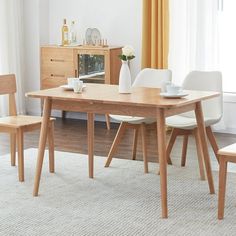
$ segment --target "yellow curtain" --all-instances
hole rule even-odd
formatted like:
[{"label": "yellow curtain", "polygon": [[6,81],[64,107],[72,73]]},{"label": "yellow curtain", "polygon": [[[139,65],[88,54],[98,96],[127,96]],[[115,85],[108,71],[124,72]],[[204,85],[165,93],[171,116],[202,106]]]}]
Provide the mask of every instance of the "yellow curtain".
[{"label": "yellow curtain", "polygon": [[142,47],[142,68],[157,68],[162,69],[168,67],[168,63],[169,29],[169,0],[143,0],[143,24]]}]

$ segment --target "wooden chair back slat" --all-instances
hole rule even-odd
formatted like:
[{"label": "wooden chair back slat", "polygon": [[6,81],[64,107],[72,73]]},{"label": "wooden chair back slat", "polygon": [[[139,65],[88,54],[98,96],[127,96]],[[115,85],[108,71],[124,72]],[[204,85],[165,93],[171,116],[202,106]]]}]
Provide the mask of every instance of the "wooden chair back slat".
[{"label": "wooden chair back slat", "polygon": [[0,75],[0,95],[8,94],[12,94],[16,93],[16,81],[15,76],[14,74],[10,74],[8,75]]},{"label": "wooden chair back slat", "polygon": [[15,94],[9,94],[9,115],[11,116],[15,116],[17,115],[16,102],[15,98]]},{"label": "wooden chair back slat", "polygon": [[0,95],[9,95],[9,115],[13,116],[17,115],[16,103],[15,98],[15,94],[17,90],[16,87],[16,81],[15,76],[14,74],[10,74],[8,75],[0,75]]}]

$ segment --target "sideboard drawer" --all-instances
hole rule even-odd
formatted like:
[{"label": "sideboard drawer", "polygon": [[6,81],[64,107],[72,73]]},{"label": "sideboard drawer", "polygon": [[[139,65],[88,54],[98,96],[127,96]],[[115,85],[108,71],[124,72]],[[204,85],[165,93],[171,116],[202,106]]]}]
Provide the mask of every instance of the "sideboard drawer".
[{"label": "sideboard drawer", "polygon": [[45,47],[41,48],[41,62],[44,63],[51,63],[49,62],[55,63],[72,62],[73,64],[73,49],[71,48],[54,48]]},{"label": "sideboard drawer", "polygon": [[45,74],[49,75],[54,74],[64,75],[64,77],[68,76],[69,75],[75,77],[75,73],[76,73],[74,68],[74,64],[71,62],[52,62],[48,63],[42,63],[41,66],[41,73],[42,75]]}]

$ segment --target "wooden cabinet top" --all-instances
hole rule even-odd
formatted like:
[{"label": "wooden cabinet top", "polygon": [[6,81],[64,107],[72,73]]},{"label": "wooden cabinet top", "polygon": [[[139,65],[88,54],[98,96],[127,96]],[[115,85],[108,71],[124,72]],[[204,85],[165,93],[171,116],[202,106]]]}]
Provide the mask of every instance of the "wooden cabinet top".
[{"label": "wooden cabinet top", "polygon": [[113,46],[109,45],[104,47],[100,46],[93,46],[85,45],[71,46],[67,46],[51,45],[41,45],[41,48],[50,48],[65,49],[65,48],[76,49],[94,50],[102,50],[107,51],[115,49],[120,49],[123,47],[121,46]]}]

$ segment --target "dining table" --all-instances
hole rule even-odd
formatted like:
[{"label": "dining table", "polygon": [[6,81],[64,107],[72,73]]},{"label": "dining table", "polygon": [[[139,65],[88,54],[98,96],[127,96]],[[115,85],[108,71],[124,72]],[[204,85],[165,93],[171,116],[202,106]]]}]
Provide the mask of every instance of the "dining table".
[{"label": "dining table", "polygon": [[157,145],[159,160],[160,176],[157,180],[160,178],[161,214],[162,218],[168,218],[168,195],[166,148],[166,129],[165,118],[177,114],[190,111],[194,111],[196,117],[197,125],[201,139],[201,145],[210,194],[215,194],[211,165],[206,138],[206,133],[202,105],[205,100],[214,98],[220,95],[218,92],[208,91],[183,90],[188,95],[181,98],[166,98],[162,96],[159,88],[153,88],[137,87],[133,88],[130,94],[122,94],[118,92],[118,85],[98,84],[87,83],[85,88],[82,93],[74,93],[74,91],[65,90],[60,87],[30,92],[26,94],[27,97],[36,98],[43,100],[43,116],[40,134],[33,192],[33,196],[38,196],[45,149],[48,130],[49,121],[52,109],[67,111],[82,112],[87,113],[88,164],[88,172],[89,178],[94,178],[94,114],[109,114],[124,115],[146,117],[155,117],[157,121]]}]

